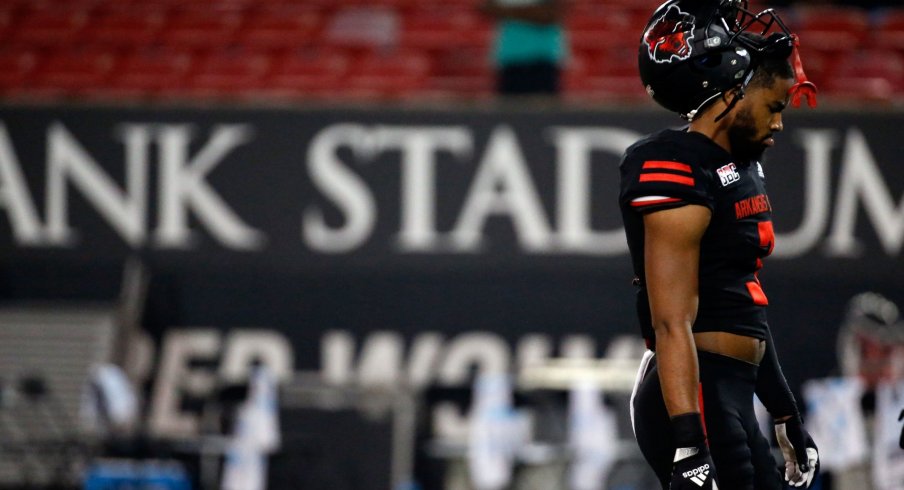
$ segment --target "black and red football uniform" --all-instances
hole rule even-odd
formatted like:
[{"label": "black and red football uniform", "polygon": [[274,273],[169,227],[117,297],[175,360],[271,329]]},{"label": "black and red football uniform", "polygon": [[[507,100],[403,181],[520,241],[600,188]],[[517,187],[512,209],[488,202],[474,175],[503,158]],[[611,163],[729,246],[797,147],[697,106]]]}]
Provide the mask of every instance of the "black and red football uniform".
[{"label": "black and red football uniform", "polygon": [[[770,206],[760,163],[738,161],[709,138],[699,133],[676,130],[665,130],[652,135],[629,147],[621,164],[620,204],[638,286],[637,308],[643,335],[650,347],[655,349],[655,338],[644,279],[644,213],[686,205],[701,205],[711,210],[712,218],[701,240],[699,273],[698,310],[693,332],[722,331],[766,340],[769,336],[765,307],[768,302],[756,276],[764,258],[772,252],[774,241]],[[768,442],[759,431],[752,401],[762,367],[722,355],[698,351],[697,356],[700,380],[700,403],[712,457],[720,486],[742,490],[782,488],[780,476]],[[669,488],[676,442],[671,436],[672,424],[661,392],[656,356],[651,356],[639,375],[632,397],[633,418],[636,438],[641,451],[656,473],[663,488]],[[778,375],[772,375],[768,382],[777,384]]]},{"label": "black and red football uniform", "polygon": [[756,274],[762,266],[762,260],[773,251],[774,241],[770,203],[766,192],[765,179],[760,162],[739,162],[725,150],[703,134],[669,129],[650,135],[628,148],[620,167],[621,178],[620,205],[638,288],[637,307],[643,335],[652,348],[654,337],[647,293],[644,283],[644,236],[643,213],[686,205],[703,205],[712,211],[711,221],[701,241],[699,276],[699,305],[693,332],[721,331],[763,339],[767,336],[766,306],[768,302]]}]

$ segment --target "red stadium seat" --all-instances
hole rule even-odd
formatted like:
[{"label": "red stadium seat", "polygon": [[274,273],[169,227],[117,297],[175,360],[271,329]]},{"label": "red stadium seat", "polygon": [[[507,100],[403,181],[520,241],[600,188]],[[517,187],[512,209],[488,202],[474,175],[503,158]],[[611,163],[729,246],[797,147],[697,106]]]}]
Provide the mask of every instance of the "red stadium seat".
[{"label": "red stadium seat", "polygon": [[628,77],[608,76],[604,77],[593,77],[573,79],[566,79],[565,92],[566,98],[570,100],[591,100],[602,102],[625,104],[634,104],[646,102],[650,99],[643,89],[638,78]]},{"label": "red stadium seat", "polygon": [[646,2],[635,0],[608,0],[604,1],[594,0],[584,0],[583,4],[579,3],[572,7],[572,11],[577,12],[589,10],[606,9],[610,14],[625,15],[631,19],[633,30],[639,33],[642,29],[658,4],[663,2]]},{"label": "red stadium seat", "polygon": [[118,69],[113,75],[107,86],[110,93],[115,96],[136,97],[161,97],[170,96],[179,91],[184,86],[184,82],[191,67],[192,58],[189,52],[183,50],[146,48],[138,50],[127,55],[123,58]]},{"label": "red stadium seat", "polygon": [[877,49],[863,50],[856,53],[852,53],[844,57],[839,63],[835,71],[835,75],[845,75],[886,78],[892,81],[898,81],[904,78],[904,61],[900,55],[891,50]]},{"label": "red stadium seat", "polygon": [[114,53],[104,50],[78,49],[65,49],[52,53],[37,69],[32,85],[34,92],[40,95],[55,95],[72,96],[92,94],[105,85],[113,70],[116,59]]},{"label": "red stadium seat", "polygon": [[596,77],[633,77],[637,79],[639,84],[639,76],[636,50],[618,49],[612,49],[601,51],[575,52],[575,56],[582,68],[588,75]]},{"label": "red stadium seat", "polygon": [[579,51],[595,51],[613,49],[621,49],[636,50],[638,39],[634,36],[626,36],[622,33],[631,32],[640,32],[642,25],[632,25],[630,16],[623,12],[613,12],[606,9],[596,9],[580,12],[574,12],[567,16],[565,25],[572,48]]},{"label": "red stadium seat", "polygon": [[792,29],[814,29],[826,31],[831,30],[847,31],[861,33],[870,26],[869,14],[866,9],[854,6],[830,5],[804,5],[795,8],[790,14],[782,17]]},{"label": "red stadium seat", "polygon": [[259,88],[264,77],[270,67],[271,59],[263,52],[243,49],[217,51],[203,58],[197,62],[187,82],[188,87],[192,95],[209,96],[215,96],[226,95],[230,96],[239,95],[244,92],[251,92]]},{"label": "red stadium seat", "polygon": [[474,11],[465,11],[457,9],[415,10],[404,17],[400,43],[403,48],[416,49],[430,49],[437,50],[455,48],[476,48],[489,46],[492,38],[492,23]]},{"label": "red stadium seat", "polygon": [[240,45],[257,48],[295,48],[311,45],[317,37],[323,22],[321,11],[308,8],[298,10],[297,9],[265,9],[250,13],[246,17],[246,22],[237,34],[237,41]]},{"label": "red stadium seat", "polygon": [[872,40],[872,44],[878,47],[885,48],[894,49],[904,53],[904,8],[897,8],[883,11],[878,14]]},{"label": "red stadium seat", "polygon": [[164,18],[163,12],[158,10],[134,9],[120,9],[101,11],[93,17],[86,30],[83,40],[92,43],[120,47],[134,47],[151,45],[156,41],[156,37],[163,24]]},{"label": "red stadium seat", "polygon": [[830,76],[823,82],[825,92],[831,95],[868,100],[888,100],[896,94],[904,93],[904,58],[893,50],[876,49],[851,53],[839,60]]},{"label": "red stadium seat", "polygon": [[649,99],[642,86],[636,67],[636,54],[612,51],[606,53],[583,57],[575,56],[569,61],[563,74],[564,93],[567,99],[592,100],[604,102],[635,103],[645,101]]},{"label": "red stadium seat", "polygon": [[17,5],[25,10],[51,10],[59,12],[88,12],[96,8],[106,0],[5,0],[4,3]]},{"label": "red stadium seat", "polygon": [[78,37],[88,20],[88,13],[78,10],[36,9],[23,12],[16,21],[17,25],[11,27],[11,34],[9,39],[17,43],[35,46],[65,46],[74,45]]},{"label": "red stadium seat", "polygon": [[274,60],[272,69],[263,82],[258,94],[281,97],[304,98],[317,98],[327,96],[334,96],[342,92],[341,84],[351,65],[349,57],[343,50],[322,48],[297,50],[284,55]]},{"label": "red stadium seat", "polygon": [[[329,0],[305,0],[305,4],[317,6],[322,9],[338,9],[376,7],[394,9],[405,9],[424,4],[424,0]],[[280,1],[278,0],[269,0],[272,1]]]},{"label": "red stadium seat", "polygon": [[429,56],[421,52],[409,51],[400,51],[385,55],[377,53],[363,56],[354,63],[343,86],[347,89],[347,95],[354,97],[381,98],[396,98],[414,94],[426,88],[431,68]]},{"label": "red stadium seat", "polygon": [[196,1],[174,0],[95,0],[101,2],[100,9],[124,9],[153,10],[161,12],[167,12],[171,10],[207,12],[241,12],[247,10],[260,3],[262,0],[200,0]]},{"label": "red stadium seat", "polygon": [[870,32],[870,21],[866,10],[858,7],[830,6],[814,6],[797,8],[788,20],[789,28],[800,36],[802,47],[818,50],[829,50],[835,53],[857,49]]},{"label": "red stadium seat", "polygon": [[387,49],[396,45],[398,41],[399,29],[399,21],[398,14],[392,9],[377,7],[352,6],[338,10],[324,23],[320,39],[323,44],[329,47],[362,50]]},{"label": "red stadium seat", "polygon": [[7,6],[0,6],[0,42],[4,41],[9,36],[12,34],[12,27],[14,26],[15,10]]},{"label": "red stadium seat", "polygon": [[15,95],[27,90],[29,80],[34,71],[38,58],[35,52],[14,48],[0,50],[0,64],[3,68],[0,72],[0,94]]},{"label": "red stadium seat", "polygon": [[825,95],[835,100],[854,101],[858,103],[876,102],[887,103],[892,101],[896,95],[896,89],[889,81],[883,78],[841,77],[833,77],[829,83],[825,85]]},{"label": "red stadium seat", "polygon": [[434,55],[432,75],[429,80],[427,89],[433,96],[470,97],[484,97],[492,95],[495,85],[495,72],[492,66],[488,49],[484,48],[456,49],[452,48]]},{"label": "red stadium seat", "polygon": [[167,45],[181,47],[214,48],[221,48],[231,44],[242,19],[241,15],[235,12],[220,12],[212,10],[192,9],[173,12],[160,34],[162,42]]}]

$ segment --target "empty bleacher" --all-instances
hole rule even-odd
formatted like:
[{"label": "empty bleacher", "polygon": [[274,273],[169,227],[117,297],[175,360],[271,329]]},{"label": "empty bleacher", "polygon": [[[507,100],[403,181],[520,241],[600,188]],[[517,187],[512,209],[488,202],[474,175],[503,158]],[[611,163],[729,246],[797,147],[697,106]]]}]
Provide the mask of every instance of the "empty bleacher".
[{"label": "empty bleacher", "polygon": [[[480,99],[492,96],[494,82],[490,54],[494,28],[470,0],[208,0],[193,2],[170,0],[4,0],[0,5],[0,95],[5,99],[124,99],[140,101],[167,99],[240,99],[271,98],[295,100],[459,98]],[[782,17],[802,37],[805,65],[824,95],[843,100],[898,101],[904,94],[900,65],[904,54],[904,8],[868,11],[858,7],[784,8]],[[649,7],[633,0],[573,0],[565,19],[571,50],[563,81],[565,95],[572,99],[635,102],[647,99],[636,75],[636,42]]]}]

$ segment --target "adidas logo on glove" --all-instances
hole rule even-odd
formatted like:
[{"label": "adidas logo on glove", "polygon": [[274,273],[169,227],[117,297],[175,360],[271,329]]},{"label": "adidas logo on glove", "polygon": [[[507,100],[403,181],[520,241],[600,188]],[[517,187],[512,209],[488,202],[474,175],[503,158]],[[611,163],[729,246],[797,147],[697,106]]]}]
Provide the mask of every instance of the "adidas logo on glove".
[{"label": "adidas logo on glove", "polygon": [[709,464],[705,464],[690,471],[683,472],[682,475],[684,478],[689,479],[696,484],[701,487],[704,485],[710,472],[709,470],[710,468]]}]

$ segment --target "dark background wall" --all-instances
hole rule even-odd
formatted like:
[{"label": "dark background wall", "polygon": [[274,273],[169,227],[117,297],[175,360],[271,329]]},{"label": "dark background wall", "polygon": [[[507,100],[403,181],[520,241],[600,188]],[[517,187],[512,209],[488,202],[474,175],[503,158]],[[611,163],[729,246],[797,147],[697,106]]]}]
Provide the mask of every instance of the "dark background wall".
[{"label": "dark background wall", "polygon": [[[123,260],[132,255],[144,259],[152,275],[143,325],[156,339],[176,327],[260,328],[277,330],[289,338],[297,369],[318,370],[323,362],[321,342],[326,331],[349,331],[359,342],[376,331],[397,332],[408,342],[421,332],[439,332],[448,340],[464,332],[493,332],[513,345],[526,334],[541,333],[554,340],[581,333],[596,339],[598,356],[615,336],[636,334],[629,261],[622,239],[616,202],[619,153],[632,138],[679,121],[661,113],[497,107],[450,110],[359,109],[255,109],[52,107],[7,106],[1,110],[0,190],[0,298],[9,303],[40,300],[109,299],[117,294]],[[903,305],[901,248],[904,241],[904,171],[898,161],[901,113],[789,112],[778,146],[764,160],[780,251],[760,274],[770,301],[770,320],[788,376],[796,388],[804,379],[828,375],[836,369],[836,334],[849,299],[862,291],[876,291]],[[10,210],[16,206],[21,220],[24,198],[31,201],[33,230],[13,223]],[[22,172],[25,193],[14,195],[11,169]],[[579,172],[571,187],[560,188],[565,167]],[[317,231],[336,232],[332,240],[318,241]],[[414,230],[422,234],[406,242],[400,235]],[[119,219],[98,209],[117,210]]]}]

